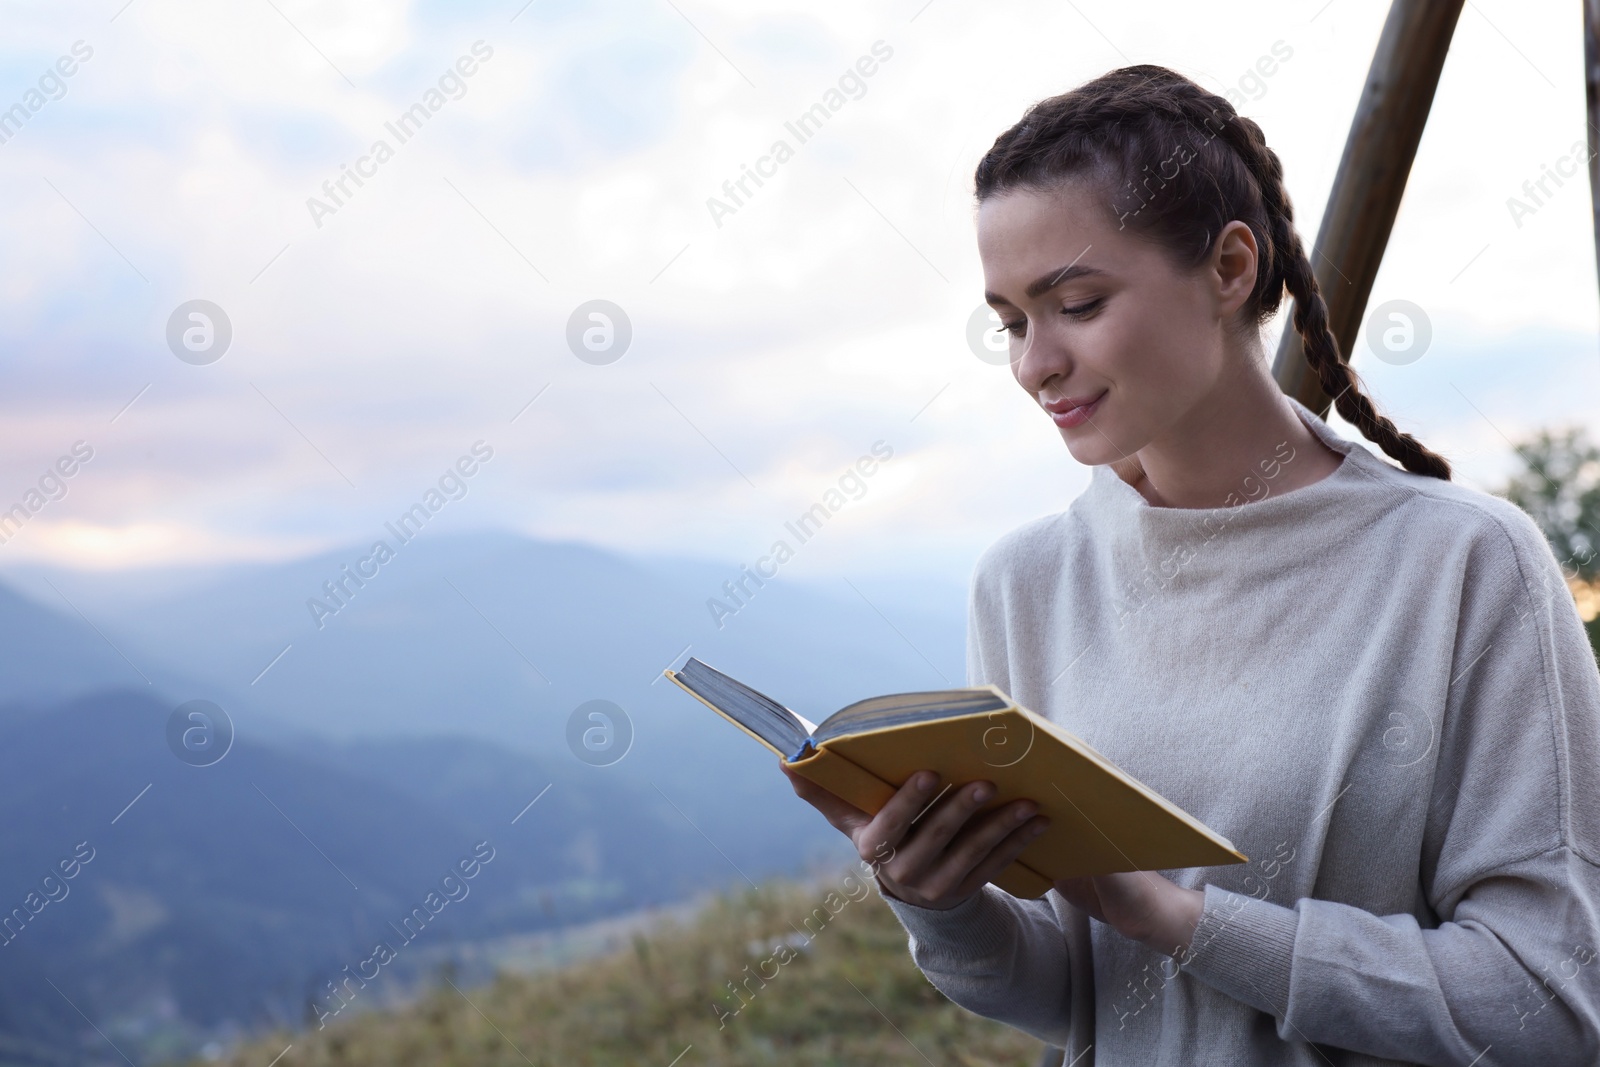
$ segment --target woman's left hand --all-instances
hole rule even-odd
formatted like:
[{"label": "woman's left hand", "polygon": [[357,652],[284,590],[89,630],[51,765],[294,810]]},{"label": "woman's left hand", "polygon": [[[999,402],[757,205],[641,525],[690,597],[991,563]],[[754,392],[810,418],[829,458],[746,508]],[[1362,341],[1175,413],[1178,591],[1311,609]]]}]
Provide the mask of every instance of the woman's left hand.
[{"label": "woman's left hand", "polygon": [[1070,903],[1129,938],[1171,957],[1186,955],[1203,909],[1204,895],[1202,891],[1182,888],[1163,876],[1152,872],[1129,872],[1101,876],[1066,879],[1054,883],[1055,890]]}]

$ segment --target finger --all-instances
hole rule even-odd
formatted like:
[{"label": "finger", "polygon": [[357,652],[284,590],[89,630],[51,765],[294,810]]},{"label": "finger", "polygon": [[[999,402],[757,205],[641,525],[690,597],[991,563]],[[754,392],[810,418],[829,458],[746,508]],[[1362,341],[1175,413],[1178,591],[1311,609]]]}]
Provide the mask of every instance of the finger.
[{"label": "finger", "polygon": [[831,825],[853,839],[856,831],[871,820],[871,815],[852,805],[791,769],[780,761],[779,767],[789,779],[796,794],[819,811]]},{"label": "finger", "polygon": [[999,809],[975,815],[947,846],[921,869],[904,871],[899,874],[929,907],[950,906],[947,902],[964,900],[983,886],[994,874],[1008,866],[1015,855],[994,855],[1002,847],[1019,854],[1035,836],[1035,825],[1047,825],[1048,820],[1037,816],[1037,805],[1029,799],[1010,803]]},{"label": "finger", "polygon": [[955,895],[964,897],[976,892],[1010,866],[1048,827],[1048,819],[1035,815],[1019,826],[1012,822],[1008,824],[1014,828],[991,848],[987,855],[972,868],[958,886]]},{"label": "finger", "polygon": [[[937,862],[949,843],[978,809],[994,796],[993,783],[980,781],[970,783],[949,792],[917,821],[917,826],[890,843],[898,849],[889,867],[891,876],[902,882],[919,878]],[[863,833],[870,835],[879,832],[877,824],[880,813]]]},{"label": "finger", "polygon": [[1038,806],[1028,799],[1011,803],[991,812],[983,812],[972,818],[946,848],[936,867],[950,866],[952,884],[959,884],[966,876],[987,861],[993,851],[1037,814]]},{"label": "finger", "polygon": [[881,856],[887,851],[891,856],[905,838],[912,823],[938,795],[939,775],[934,771],[924,770],[913,774],[907,780],[872,818],[857,839],[858,848],[864,860],[870,855]]},{"label": "finger", "polygon": [[951,893],[966,882],[971,874],[988,860],[992,851],[1037,813],[1037,804],[1024,800],[1011,803],[999,809],[974,815],[923,872],[921,886],[931,893],[940,896]]}]

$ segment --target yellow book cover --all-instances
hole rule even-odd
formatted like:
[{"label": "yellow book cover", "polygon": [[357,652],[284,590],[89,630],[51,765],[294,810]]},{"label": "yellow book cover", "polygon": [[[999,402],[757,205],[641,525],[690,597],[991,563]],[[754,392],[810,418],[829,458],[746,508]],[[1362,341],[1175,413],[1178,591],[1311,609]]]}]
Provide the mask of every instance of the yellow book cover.
[{"label": "yellow book cover", "polygon": [[994,686],[887,695],[851,704],[814,726],[776,702],[692,657],[680,671],[665,670],[666,677],[779,756],[788,767],[864,811],[873,814],[917,771],[931,768],[952,786],[983,778],[995,784],[996,794],[982,811],[1025,798],[1035,802],[1051,824],[993,883],[1014,896],[1031,899],[1043,896],[1057,879],[1118,872],[1222,865],[1248,861],[1226,839],[1126,773],[1079,738],[1020,705]]}]

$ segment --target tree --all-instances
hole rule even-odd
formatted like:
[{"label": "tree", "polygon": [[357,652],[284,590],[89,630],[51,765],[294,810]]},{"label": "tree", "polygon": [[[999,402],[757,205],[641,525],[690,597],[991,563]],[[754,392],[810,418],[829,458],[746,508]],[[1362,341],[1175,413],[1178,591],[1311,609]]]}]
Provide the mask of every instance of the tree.
[{"label": "tree", "polygon": [[1559,430],[1542,430],[1516,446],[1522,465],[1507,484],[1501,495],[1527,512],[1545,534],[1584,612],[1590,639],[1600,658],[1600,615],[1593,614],[1595,602],[1600,601],[1600,451],[1581,426]]}]

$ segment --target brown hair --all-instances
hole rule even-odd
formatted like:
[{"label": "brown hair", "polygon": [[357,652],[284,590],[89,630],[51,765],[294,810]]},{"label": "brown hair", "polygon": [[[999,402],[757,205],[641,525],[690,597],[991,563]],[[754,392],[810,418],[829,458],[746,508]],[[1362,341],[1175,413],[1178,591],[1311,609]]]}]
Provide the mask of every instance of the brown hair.
[{"label": "brown hair", "polygon": [[1280,161],[1253,120],[1238,115],[1228,101],[1169,69],[1150,64],[1116,69],[1069,92],[1034,103],[1018,123],[1000,135],[975,170],[975,190],[978,201],[1017,188],[1048,189],[1080,175],[1114,190],[1111,208],[1122,226],[1166,248],[1185,268],[1197,267],[1209,254],[1224,225],[1236,219],[1249,226],[1258,247],[1257,281],[1244,310],[1259,328],[1279,309],[1285,289],[1294,300],[1293,326],[1301,336],[1307,361],[1341,416],[1409,471],[1450,480],[1451,465],[1380,414],[1363,390],[1358,375],[1342,360],[1311,265],[1296,230]]}]

